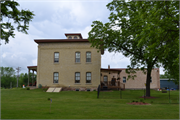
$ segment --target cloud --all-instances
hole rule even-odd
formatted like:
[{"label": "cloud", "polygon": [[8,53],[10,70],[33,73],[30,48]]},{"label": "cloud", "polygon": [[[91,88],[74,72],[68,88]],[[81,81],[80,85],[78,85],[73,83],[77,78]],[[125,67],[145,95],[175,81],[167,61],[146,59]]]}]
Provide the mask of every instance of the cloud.
[{"label": "cloud", "polygon": [[117,53],[111,52],[111,53],[106,50],[104,55],[102,55],[101,62],[101,67],[103,68],[107,68],[109,64],[111,68],[127,68],[127,65],[131,64],[130,63],[130,62],[129,58],[127,58],[123,55],[121,53]]},{"label": "cloud", "polygon": [[6,44],[3,44],[1,45],[2,49],[2,59],[1,63],[2,62],[1,66],[6,67],[12,67],[14,68],[21,67],[22,72],[27,72],[27,67],[28,65],[32,65],[34,63],[30,60],[32,59],[36,59],[37,57],[37,44],[34,42],[33,37],[34,36],[24,34],[19,32],[15,31],[16,37],[15,35],[15,39],[11,38],[10,39],[9,43],[5,45]]},{"label": "cloud", "polygon": [[[91,25],[93,21],[98,20],[104,23],[108,21],[108,17],[111,12],[105,7],[111,0],[19,0],[20,9],[29,9],[30,11],[34,11],[35,17],[30,23],[28,32],[29,34],[27,35],[16,31],[15,34],[16,34],[15,38],[10,38],[10,42],[6,45],[2,44],[0,53],[1,61],[1,66],[8,67],[15,67],[13,68],[21,67],[21,72],[27,72],[27,66],[37,65],[37,45],[34,41],[34,39],[52,38],[66,39],[64,33],[81,33],[84,38],[88,38],[88,33],[91,29]],[[130,60],[119,53],[110,53],[106,51],[104,55],[102,55],[101,63],[101,67],[107,68],[109,64],[112,68],[126,68],[130,64]],[[162,70],[160,69],[160,70],[162,74]]]}]

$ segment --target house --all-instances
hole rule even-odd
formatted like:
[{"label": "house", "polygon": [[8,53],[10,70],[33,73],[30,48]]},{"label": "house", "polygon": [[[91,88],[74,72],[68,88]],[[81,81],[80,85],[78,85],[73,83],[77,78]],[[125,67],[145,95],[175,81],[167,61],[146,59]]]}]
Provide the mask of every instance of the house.
[{"label": "house", "polygon": [[[113,78],[118,81],[120,81],[120,82],[125,88],[126,89],[145,89],[146,77],[147,77],[146,74],[145,74],[140,70],[136,70],[136,72],[137,73],[133,74],[137,76],[133,79],[132,78],[128,79],[128,75],[130,75],[126,73],[126,68],[110,68],[110,66],[109,64],[107,69],[103,68],[101,68],[101,81],[103,82],[107,82],[108,80],[108,82],[112,81]],[[150,88],[153,89],[159,89],[160,87],[160,81],[159,68],[154,68],[151,73],[151,77]]]},{"label": "house", "polygon": [[[97,89],[99,84],[107,84],[108,87],[117,88],[142,88],[145,81],[145,77],[141,77],[141,73],[138,73],[139,78],[138,76],[137,80],[131,81],[126,80],[127,76],[123,69],[109,69],[111,68],[105,69],[101,68],[101,57],[104,53],[104,50],[99,50],[95,48],[91,47],[91,43],[87,39],[83,39],[82,35],[79,33],[65,33],[66,39],[37,39],[33,40],[38,44],[38,57],[37,66],[28,66],[29,71],[37,72],[37,81],[36,88],[40,83],[42,86],[53,87],[62,87],[65,89],[92,89],[90,90]],[[155,72],[155,75],[153,72],[152,88],[159,88],[158,78],[159,72]]]}]

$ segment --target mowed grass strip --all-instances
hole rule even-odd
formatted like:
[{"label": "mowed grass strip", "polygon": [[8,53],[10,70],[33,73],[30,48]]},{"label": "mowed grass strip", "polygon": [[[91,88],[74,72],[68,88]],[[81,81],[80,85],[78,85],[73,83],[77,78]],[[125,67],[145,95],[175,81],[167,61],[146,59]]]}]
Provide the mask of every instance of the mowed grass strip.
[{"label": "mowed grass strip", "polygon": [[[179,119],[179,91],[170,91],[170,96],[171,100],[169,104],[169,93],[163,93],[159,91],[151,90],[151,96],[157,97],[153,99],[146,99],[143,101],[152,105],[131,105],[126,104],[133,101],[140,101],[140,96],[143,96],[144,92],[143,90],[128,90],[122,91],[122,99],[120,99],[120,91],[101,92],[98,100],[96,91],[91,92],[79,91],[62,91],[59,93],[47,93],[40,89],[29,90],[23,89],[1,89],[1,118],[4,119]],[[52,98],[52,103],[48,102],[48,98]],[[50,103],[51,105],[51,112],[50,109]]]}]

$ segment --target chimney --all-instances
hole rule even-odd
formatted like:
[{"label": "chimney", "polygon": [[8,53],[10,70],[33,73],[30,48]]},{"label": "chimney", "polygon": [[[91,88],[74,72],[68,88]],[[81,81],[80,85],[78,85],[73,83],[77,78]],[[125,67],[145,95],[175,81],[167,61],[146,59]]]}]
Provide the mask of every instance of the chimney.
[{"label": "chimney", "polygon": [[108,65],[108,69],[110,69],[110,65]]}]

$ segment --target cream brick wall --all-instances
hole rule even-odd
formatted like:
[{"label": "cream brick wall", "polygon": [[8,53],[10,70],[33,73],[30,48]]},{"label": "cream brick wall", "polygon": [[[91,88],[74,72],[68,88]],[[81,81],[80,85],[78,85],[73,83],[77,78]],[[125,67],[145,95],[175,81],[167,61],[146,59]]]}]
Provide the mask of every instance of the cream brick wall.
[{"label": "cream brick wall", "polygon": [[[42,86],[50,86],[73,87],[79,88],[80,87],[84,87],[88,88],[97,87],[100,83],[100,75],[101,59],[101,55],[100,51],[98,54],[97,49],[90,47],[91,44],[87,42],[82,42],[74,43],[70,42],[68,43],[39,43],[38,48],[38,57],[37,78],[37,86],[42,83]],[[55,72],[59,72],[59,82],[57,83],[53,83],[53,73]],[[91,72],[92,76],[91,81],[91,83],[86,83],[86,72]],[[87,50],[91,52],[91,63],[86,63],[86,54]],[[54,63],[54,52],[59,52],[59,63]],[[75,63],[75,52],[80,52],[80,63]],[[80,72],[80,83],[75,83],[75,72]]]},{"label": "cream brick wall", "polygon": [[[123,77],[126,77],[126,83],[124,83],[125,85],[125,89],[140,89],[145,88],[146,78],[146,74],[145,74],[141,71],[136,71],[136,76],[138,76],[133,79],[135,80],[131,79],[127,80],[128,76],[128,75],[125,70],[122,70],[121,74],[120,72],[120,80],[123,84]],[[156,68],[154,69],[153,69],[151,74],[152,80],[152,82],[150,84],[150,88],[152,89],[156,89],[160,88],[160,81],[159,70],[160,69]]]},{"label": "cream brick wall", "polygon": [[[133,79],[129,79],[127,80],[129,74],[126,73],[125,69],[122,69],[122,70],[118,76],[118,72],[116,71],[111,71],[112,70],[106,71],[102,70],[101,73],[102,77],[101,75],[101,81],[103,81],[104,77],[104,75],[108,76],[108,81],[111,81],[113,77],[117,79],[119,76],[120,78],[120,82],[124,84],[125,84],[125,89],[141,89],[145,88],[146,78],[146,74],[145,74],[141,71],[136,71],[136,74],[134,75],[138,76],[134,78],[134,81]],[[150,82],[150,87],[151,89],[155,89],[160,88],[160,81],[159,68],[154,68],[156,69],[153,69],[151,74],[152,80],[151,84]],[[123,77],[126,77],[126,83],[123,83]],[[109,73],[110,72],[110,75]]]}]

